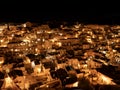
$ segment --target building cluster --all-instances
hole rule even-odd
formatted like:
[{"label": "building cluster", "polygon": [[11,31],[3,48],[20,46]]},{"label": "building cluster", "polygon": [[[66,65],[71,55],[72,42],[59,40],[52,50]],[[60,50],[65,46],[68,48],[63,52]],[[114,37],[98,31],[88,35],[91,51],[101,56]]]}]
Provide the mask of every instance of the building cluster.
[{"label": "building cluster", "polygon": [[[105,67],[115,67],[114,72],[120,72],[120,25],[114,25],[113,26],[107,25],[86,25],[78,23],[70,26],[65,25],[61,25],[57,28],[51,28],[46,24],[42,25],[34,23],[27,22],[22,24],[6,24],[0,25],[0,81],[0,85],[1,89],[10,88],[15,88],[15,90],[21,90],[25,89],[30,90],[38,90],[41,88],[76,87],[83,88],[91,88],[95,90],[95,85],[116,85],[120,84],[120,82],[116,79],[113,83],[113,79],[101,73],[98,69]],[[83,86],[82,82],[86,81]]]}]

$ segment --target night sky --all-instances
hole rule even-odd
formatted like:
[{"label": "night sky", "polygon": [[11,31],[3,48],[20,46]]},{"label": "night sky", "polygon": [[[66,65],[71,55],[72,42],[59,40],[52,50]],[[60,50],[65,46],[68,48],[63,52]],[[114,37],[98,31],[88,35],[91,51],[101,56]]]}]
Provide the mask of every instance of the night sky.
[{"label": "night sky", "polygon": [[[82,3],[78,3],[68,4],[67,3],[63,5],[61,4],[54,4],[50,5],[42,4],[36,4],[38,5],[32,4],[34,5],[30,4],[30,6],[27,2],[26,6],[18,5],[10,5],[8,6],[13,6],[15,7],[4,9],[6,10],[1,11],[0,16],[0,22],[24,22],[28,21],[35,22],[52,21],[56,20],[57,21],[70,21],[68,22],[78,21],[88,23],[108,24],[120,24],[120,12],[119,7],[114,7],[110,5],[108,6],[103,7],[102,3],[101,5],[97,5],[97,2],[94,6],[94,4],[89,4],[88,6],[85,2],[82,6]],[[43,6],[40,6],[41,5]]]}]

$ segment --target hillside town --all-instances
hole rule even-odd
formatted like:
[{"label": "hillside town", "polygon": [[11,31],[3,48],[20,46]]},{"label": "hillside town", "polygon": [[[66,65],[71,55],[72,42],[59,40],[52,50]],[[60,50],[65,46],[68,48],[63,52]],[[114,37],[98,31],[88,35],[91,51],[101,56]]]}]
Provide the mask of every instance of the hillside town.
[{"label": "hillside town", "polygon": [[57,25],[59,26],[54,28],[47,24],[41,24],[29,22],[22,23],[16,24],[12,23],[6,24],[1,24],[0,27],[0,86],[1,90],[40,90],[46,88],[46,90],[54,90],[59,89],[74,88],[82,90],[120,90],[120,33],[120,25],[108,25],[86,24],[82,24],[78,22],[71,25],[65,24]]}]

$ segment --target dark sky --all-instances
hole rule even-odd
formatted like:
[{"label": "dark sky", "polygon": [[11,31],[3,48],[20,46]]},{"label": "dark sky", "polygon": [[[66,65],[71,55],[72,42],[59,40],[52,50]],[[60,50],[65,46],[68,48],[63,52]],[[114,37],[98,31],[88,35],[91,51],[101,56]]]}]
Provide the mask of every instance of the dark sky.
[{"label": "dark sky", "polygon": [[96,12],[92,13],[94,12],[12,12],[10,13],[5,13],[0,16],[0,21],[3,22],[23,22],[30,21],[35,22],[50,21],[55,21],[53,20],[60,21],[77,21],[92,23],[100,23],[103,24],[101,23],[105,24],[103,23],[108,24],[106,23],[110,24],[108,23],[113,24],[119,24],[120,22],[120,13],[114,12],[116,13],[103,13],[99,12],[95,13]]},{"label": "dark sky", "polygon": [[[91,23],[95,23],[108,24],[106,23],[115,24],[119,24],[120,22],[120,11],[118,6],[116,7],[112,6],[114,5],[109,5],[109,3],[107,3],[107,5],[103,7],[103,4],[98,5],[98,2],[94,4],[78,3],[74,3],[68,4],[70,3],[60,4],[51,4],[47,5],[46,3],[42,4],[43,3],[34,4],[34,3],[29,5],[29,3],[24,4],[9,4],[9,7],[6,9],[0,12],[0,22],[22,22],[31,21],[38,22],[54,20],[61,21],[79,21]],[[13,6],[12,8],[10,7]]]}]

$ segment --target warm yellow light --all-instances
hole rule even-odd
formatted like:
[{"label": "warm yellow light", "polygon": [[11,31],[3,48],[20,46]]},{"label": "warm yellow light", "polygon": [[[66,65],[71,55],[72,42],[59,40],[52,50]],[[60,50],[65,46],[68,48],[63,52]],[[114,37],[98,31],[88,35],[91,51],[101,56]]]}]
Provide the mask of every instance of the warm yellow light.
[{"label": "warm yellow light", "polygon": [[78,68],[80,68],[80,64],[78,62]]},{"label": "warm yellow light", "polygon": [[29,58],[27,57],[25,57],[24,63],[30,63],[31,62]]},{"label": "warm yellow light", "polygon": [[0,65],[4,63],[4,58],[2,57],[0,57]]},{"label": "warm yellow light", "polygon": [[38,51],[38,48],[36,48],[35,51]]},{"label": "warm yellow light", "polygon": [[63,43],[59,42],[56,44],[60,47],[63,45],[61,44]]},{"label": "warm yellow light", "polygon": [[40,41],[40,38],[38,38],[37,41]]},{"label": "warm yellow light", "polygon": [[38,66],[35,70],[35,71],[38,75],[41,71],[41,68],[38,68]]},{"label": "warm yellow light", "polygon": [[92,38],[96,38],[96,36],[94,35],[92,35]]},{"label": "warm yellow light", "polygon": [[14,86],[12,85],[13,81],[10,77],[6,77],[8,78],[5,78],[5,84],[6,82],[5,86],[6,88]]},{"label": "warm yellow light", "polygon": [[99,36],[99,40],[102,40],[104,38],[101,36]]},{"label": "warm yellow light", "polygon": [[73,86],[74,87],[78,87],[78,81],[74,83]]},{"label": "warm yellow light", "polygon": [[49,33],[49,34],[53,32],[51,31],[46,32]]},{"label": "warm yellow light", "polygon": [[58,34],[61,36],[64,34],[60,33]]},{"label": "warm yellow light", "polygon": [[13,37],[14,37],[14,34],[10,35]]},{"label": "warm yellow light", "polygon": [[75,36],[77,39],[79,35],[77,34],[75,34]]},{"label": "warm yellow light", "polygon": [[36,67],[35,66],[35,62],[33,60],[31,63],[32,68]]},{"label": "warm yellow light", "polygon": [[4,62],[5,61],[0,61],[0,64],[3,64]]},{"label": "warm yellow light", "polygon": [[0,40],[1,44],[3,41],[4,40]]},{"label": "warm yellow light", "polygon": [[26,27],[28,25],[24,24],[23,23],[23,27]]},{"label": "warm yellow light", "polygon": [[67,39],[67,37],[64,37],[64,39]]},{"label": "warm yellow light", "polygon": [[88,65],[86,64],[82,66],[85,68],[87,68]]},{"label": "warm yellow light", "polygon": [[101,77],[104,83],[107,84],[111,84],[111,80],[103,75]]},{"label": "warm yellow light", "polygon": [[17,50],[19,49],[15,49],[15,52],[19,51]]},{"label": "warm yellow light", "polygon": [[30,42],[30,40],[29,39],[25,39],[22,41],[26,42]]},{"label": "warm yellow light", "polygon": [[89,38],[86,40],[90,43],[92,43],[92,40]]},{"label": "warm yellow light", "polygon": [[44,42],[45,40],[43,37],[42,41]]},{"label": "warm yellow light", "polygon": [[54,43],[54,42],[58,40],[55,38],[54,37],[51,41]]}]

